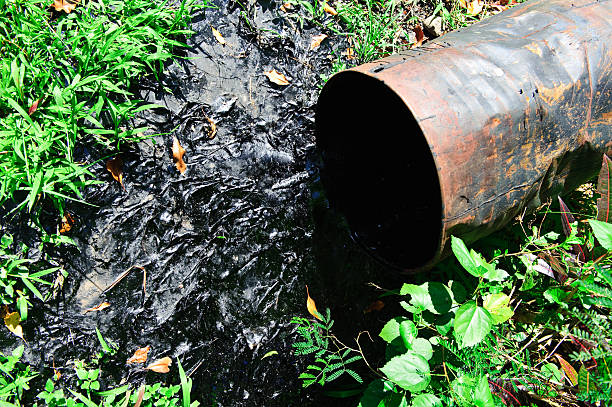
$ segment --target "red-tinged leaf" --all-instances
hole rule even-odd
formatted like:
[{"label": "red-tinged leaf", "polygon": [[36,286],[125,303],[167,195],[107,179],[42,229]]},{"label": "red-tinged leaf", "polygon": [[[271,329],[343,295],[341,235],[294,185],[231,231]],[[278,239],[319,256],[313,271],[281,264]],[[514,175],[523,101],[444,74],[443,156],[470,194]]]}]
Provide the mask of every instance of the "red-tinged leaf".
[{"label": "red-tinged leaf", "polygon": [[578,383],[578,374],[576,370],[563,358],[558,354],[553,355],[557,358],[566,376],[570,381],[572,385],[572,386],[576,386]]},{"label": "red-tinged leaf", "polygon": [[[576,220],[567,206],[561,198],[562,197],[558,197],[560,208],[562,224],[564,233],[566,236],[570,236],[572,232],[572,228],[571,224]],[[573,247],[573,252],[577,255],[579,260],[584,261],[586,258],[584,251],[581,245],[575,244]]]},{"label": "red-tinged leaf", "polygon": [[612,173],[612,161],[605,153],[603,156],[602,166],[599,175],[597,187],[597,191],[601,196],[597,200],[597,220],[605,222],[611,223],[610,212],[610,176]]},{"label": "red-tinged leaf", "polygon": [[32,104],[28,110],[28,115],[32,116],[31,115],[38,109],[39,104],[41,100],[42,99],[38,99]]},{"label": "red-tinged leaf", "polygon": [[570,237],[572,230],[571,223],[575,222],[575,219],[567,206],[561,198],[562,197],[558,197],[559,202],[560,206],[561,217],[563,230],[565,235]]},{"label": "red-tinged leaf", "polygon": [[548,252],[542,252],[537,255],[546,261],[550,266],[553,270],[554,274],[554,277],[559,283],[564,284],[568,277],[565,267],[552,255]]},{"label": "red-tinged leaf", "polygon": [[420,47],[422,44],[424,40],[424,33],[421,26],[419,25],[418,25],[413,28],[413,32],[415,33],[416,37],[416,43],[411,47],[413,48]]}]

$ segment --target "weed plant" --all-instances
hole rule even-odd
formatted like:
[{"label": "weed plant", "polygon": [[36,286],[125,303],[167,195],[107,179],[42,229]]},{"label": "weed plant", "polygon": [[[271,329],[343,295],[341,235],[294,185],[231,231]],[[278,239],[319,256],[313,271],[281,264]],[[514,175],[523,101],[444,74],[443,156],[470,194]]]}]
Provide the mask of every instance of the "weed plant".
[{"label": "weed plant", "polygon": [[[506,246],[491,250],[491,245],[482,245],[490,254],[490,260],[474,249],[469,249],[460,238],[452,237],[452,250],[461,268],[452,268],[451,273],[458,277],[457,281],[439,282],[429,281],[419,285],[406,283],[400,289],[386,292],[383,296],[395,295],[405,313],[388,320],[378,335],[386,343],[385,364],[373,370],[367,388],[356,386],[355,390],[364,390],[359,407],[408,406],[531,406],[542,405],[573,406],[580,402],[593,403],[581,405],[610,405],[612,393],[612,347],[612,298],[612,207],[609,195],[611,185],[612,161],[605,155],[598,181],[597,219],[576,219],[565,203],[559,197],[559,211],[551,212],[549,204],[540,215],[534,216],[529,227],[524,228],[524,220],[520,223],[522,244],[513,252]],[[304,339],[308,324],[304,319],[294,319],[299,326],[297,334]],[[326,381],[302,375],[305,384],[325,385]],[[359,346],[353,351],[367,363],[367,357]],[[326,337],[333,337],[332,332],[323,331]],[[327,341],[318,346],[332,346]],[[297,354],[304,354],[299,344]],[[589,205],[596,206],[592,197]]]},{"label": "weed plant", "polygon": [[127,122],[140,111],[154,107],[135,99],[131,86],[147,74],[158,75],[166,61],[173,59],[175,48],[186,46],[179,39],[191,33],[187,28],[191,12],[195,6],[193,0],[183,0],[177,4],[168,1],[154,2],[143,0],[85,0],[69,14],[50,11],[48,2],[41,0],[0,0],[0,207],[10,200],[15,201],[13,211],[25,209],[31,213],[43,199],[50,199],[62,215],[66,198],[81,201],[83,188],[96,182],[88,168],[92,162],[80,162],[74,157],[75,145],[87,137],[106,147],[118,149],[124,143],[141,139],[144,128],[130,128]]}]

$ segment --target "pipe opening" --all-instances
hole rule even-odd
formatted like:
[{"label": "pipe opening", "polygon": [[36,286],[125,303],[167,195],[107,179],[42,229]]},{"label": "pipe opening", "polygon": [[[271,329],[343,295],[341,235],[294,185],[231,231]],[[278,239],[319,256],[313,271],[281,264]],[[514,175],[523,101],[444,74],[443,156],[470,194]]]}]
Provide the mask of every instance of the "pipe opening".
[{"label": "pipe opening", "polygon": [[334,76],[325,86],[319,98],[316,117],[317,143],[323,158],[321,177],[331,205],[344,215],[353,234],[373,255],[397,267],[410,269],[422,266],[434,258],[438,251],[442,226],[442,205],[440,187],[435,164],[427,142],[411,112],[399,97],[381,81],[357,72],[347,71]]}]

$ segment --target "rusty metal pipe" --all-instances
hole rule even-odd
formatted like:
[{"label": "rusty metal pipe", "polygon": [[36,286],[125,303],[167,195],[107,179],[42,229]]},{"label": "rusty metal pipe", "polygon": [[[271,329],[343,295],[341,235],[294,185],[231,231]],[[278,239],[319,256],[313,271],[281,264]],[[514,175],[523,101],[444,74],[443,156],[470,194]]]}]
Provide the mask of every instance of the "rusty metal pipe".
[{"label": "rusty metal pipe", "polygon": [[533,208],[550,197],[569,191],[596,174],[603,153],[612,151],[611,69],[612,0],[532,0],[462,30],[452,32],[422,47],[338,73],[330,79],[321,92],[316,113],[317,143],[323,157],[322,179],[332,205],[344,214],[353,233],[376,256],[407,271],[427,269],[447,253],[451,234],[471,242],[498,229],[527,208]]}]

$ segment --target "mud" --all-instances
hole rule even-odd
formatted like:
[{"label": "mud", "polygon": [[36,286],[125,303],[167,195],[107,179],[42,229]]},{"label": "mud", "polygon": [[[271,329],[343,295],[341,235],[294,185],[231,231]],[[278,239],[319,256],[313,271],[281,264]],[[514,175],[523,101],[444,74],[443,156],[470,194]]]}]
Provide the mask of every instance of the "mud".
[{"label": "mud", "polygon": [[[192,35],[187,60],[172,64],[159,82],[143,79],[139,90],[143,99],[163,106],[144,116],[153,137],[134,146],[125,146],[122,154],[125,192],[104,168],[104,153],[90,144],[76,151],[82,161],[95,162],[91,170],[104,182],[87,190],[84,198],[93,206],[68,204],[76,224],[69,233],[79,248],[50,248],[52,259],[70,273],[57,295],[32,313],[25,324],[26,360],[49,373],[54,364],[67,381],[74,372],[71,361],[90,356],[100,349],[95,333],[97,326],[105,338],[119,344],[119,353],[103,371],[106,384],[117,383],[124,378],[132,382],[163,380],[164,376],[122,363],[139,347],[151,345],[150,360],[165,356],[179,359],[194,381],[193,397],[206,405],[239,406],[270,406],[339,404],[316,390],[303,391],[297,377],[304,365],[292,355],[293,327],[288,323],[292,315],[305,315],[305,283],[321,310],[328,306],[337,320],[337,331],[347,342],[360,328],[384,319],[383,315],[362,312],[379,294],[365,284],[380,278],[383,267],[371,261],[351,239],[342,219],[329,208],[318,179],[318,158],[314,143],[314,114],[320,74],[329,72],[331,51],[347,47],[333,38],[314,51],[309,50],[311,36],[321,33],[319,29],[287,20],[276,2],[216,2],[216,8],[196,13]],[[181,175],[174,166],[169,153],[175,135],[186,150],[187,171]],[[22,219],[11,218],[3,224],[26,240],[35,235]],[[291,82],[286,88],[270,83],[262,72],[274,68],[286,75]],[[84,310],[107,300],[112,306],[102,311],[83,314]],[[213,38],[211,25],[221,32],[228,43],[224,47]],[[132,267],[130,274],[112,289],[104,291],[119,275]],[[58,217],[49,209],[47,227],[54,228]],[[209,117],[216,123],[217,133],[211,140]],[[3,348],[10,347],[14,340],[3,333]],[[177,382],[176,364],[166,379]],[[262,359],[263,355],[274,350],[279,354]],[[143,268],[146,272],[146,290],[143,286]]]}]

